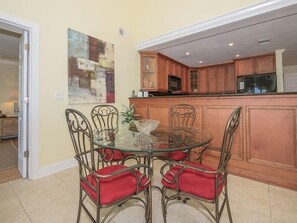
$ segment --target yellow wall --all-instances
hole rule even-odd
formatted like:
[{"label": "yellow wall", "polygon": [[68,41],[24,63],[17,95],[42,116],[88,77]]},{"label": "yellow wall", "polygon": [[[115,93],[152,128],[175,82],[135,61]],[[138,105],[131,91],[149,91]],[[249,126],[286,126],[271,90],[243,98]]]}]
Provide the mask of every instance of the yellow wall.
[{"label": "yellow wall", "polygon": [[146,0],[134,0],[137,6],[139,14],[138,24],[137,41],[139,42],[147,40],[170,32],[214,18],[234,11],[261,2],[260,0],[231,0],[227,1],[217,0]]},{"label": "yellow wall", "polygon": [[[67,27],[114,44],[115,48],[115,68],[116,106],[122,111],[122,104],[127,104],[132,90],[139,90],[139,56],[136,50],[136,43],[146,40],[183,27],[197,23],[252,4],[260,2],[255,0],[231,0],[227,1],[213,0],[206,1],[190,0],[177,1],[167,0],[73,0],[53,0],[49,1],[33,0],[0,0],[1,12],[38,25],[40,33],[40,96],[40,166],[44,166],[72,158],[74,153],[68,133],[64,116],[64,110],[68,107],[76,108],[88,115],[94,104],[69,106],[67,99]],[[65,101],[54,101],[54,93],[64,93]],[[119,26],[128,32],[128,37],[124,38],[118,35]]]}]

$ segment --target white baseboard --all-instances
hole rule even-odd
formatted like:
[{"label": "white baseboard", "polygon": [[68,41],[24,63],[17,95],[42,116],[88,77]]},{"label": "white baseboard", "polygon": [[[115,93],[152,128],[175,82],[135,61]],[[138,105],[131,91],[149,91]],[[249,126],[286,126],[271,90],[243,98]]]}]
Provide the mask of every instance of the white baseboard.
[{"label": "white baseboard", "polygon": [[73,157],[72,159],[70,159],[55,163],[45,166],[41,167],[40,170],[39,175],[38,179],[39,178],[50,175],[63,170],[74,167],[78,165],[77,160],[76,161]]}]

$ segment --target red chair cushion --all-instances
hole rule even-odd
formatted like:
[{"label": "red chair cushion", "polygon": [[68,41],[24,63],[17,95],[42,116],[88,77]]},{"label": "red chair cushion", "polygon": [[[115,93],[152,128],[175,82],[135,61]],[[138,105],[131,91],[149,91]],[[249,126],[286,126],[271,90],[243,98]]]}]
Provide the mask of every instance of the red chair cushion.
[{"label": "red chair cushion", "polygon": [[180,161],[184,160],[187,156],[187,153],[186,153],[182,151],[172,151],[174,152],[170,152],[168,155],[169,160]]},{"label": "red chair cushion", "polygon": [[[186,168],[180,173],[179,178],[179,188],[176,188],[177,184],[173,180],[173,175],[168,171],[164,176],[162,180],[163,186],[173,189],[177,189],[183,192],[185,192],[193,195],[199,197],[210,200],[214,200],[215,196],[215,174],[211,174],[203,173],[190,169]],[[186,161],[185,164],[191,166],[198,167],[206,170],[213,171],[215,170],[211,168],[202,164]],[[177,165],[172,167],[170,171],[175,175],[176,175],[178,171],[183,167]],[[220,194],[224,186],[224,182],[218,189],[218,195]],[[169,182],[171,183],[165,182],[164,178]]]},{"label": "red chair cushion", "polygon": [[[131,195],[136,193],[137,187],[137,183],[136,176],[130,172],[126,172],[112,177],[104,178],[100,178],[99,185],[100,199],[100,204],[103,205],[109,204],[115,201],[120,199]],[[98,170],[97,173],[101,175],[107,175],[112,173],[115,171],[126,168],[126,166],[122,165],[113,165]],[[84,181],[81,181],[81,185],[84,190],[95,200],[97,199],[97,195],[95,191],[90,188]],[[88,175],[86,178],[88,182],[96,188],[96,182],[95,177]],[[145,176],[141,181],[142,185],[148,180]],[[138,185],[139,192],[146,188]],[[133,171],[139,176],[141,176],[140,172],[136,170]]]},{"label": "red chair cushion", "polygon": [[108,149],[106,148],[102,148],[104,149],[100,149],[102,154],[105,158],[106,161],[111,161],[109,162],[116,161],[120,161],[124,159],[125,158],[131,154],[127,153],[123,153],[119,151],[115,150]]},{"label": "red chair cushion", "polygon": [[[187,156],[187,154],[185,152],[181,151],[171,151],[173,152],[168,152],[165,154],[164,154],[158,156],[164,159],[172,160],[176,161],[180,161],[184,160]],[[168,144],[161,144],[157,147],[160,148],[168,148]]]}]

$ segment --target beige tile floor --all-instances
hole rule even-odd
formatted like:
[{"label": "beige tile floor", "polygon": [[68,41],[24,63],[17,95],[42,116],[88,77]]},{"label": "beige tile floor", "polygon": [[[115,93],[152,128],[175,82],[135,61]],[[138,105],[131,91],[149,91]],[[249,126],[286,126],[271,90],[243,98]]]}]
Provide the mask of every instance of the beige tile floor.
[{"label": "beige tile floor", "polygon": [[[19,179],[11,181],[7,183],[0,184],[0,223],[69,223],[76,222],[77,207],[78,201],[78,168],[74,167],[34,181],[23,179]],[[297,192],[265,184],[235,176],[229,175],[229,191],[232,214],[234,223],[297,223]],[[187,205],[179,203],[175,203],[170,206],[168,210],[168,223],[208,223],[212,222],[204,213],[197,208]],[[124,205],[109,221],[109,223],[144,223],[143,211],[142,207],[136,205],[132,206]],[[160,195],[158,191],[154,189],[153,194],[153,222],[158,223],[163,222],[160,204]],[[155,168],[154,180],[154,184],[159,185],[160,177],[158,173],[158,168]],[[227,214],[224,211],[221,223],[228,222]],[[91,222],[83,212],[81,222]]]}]

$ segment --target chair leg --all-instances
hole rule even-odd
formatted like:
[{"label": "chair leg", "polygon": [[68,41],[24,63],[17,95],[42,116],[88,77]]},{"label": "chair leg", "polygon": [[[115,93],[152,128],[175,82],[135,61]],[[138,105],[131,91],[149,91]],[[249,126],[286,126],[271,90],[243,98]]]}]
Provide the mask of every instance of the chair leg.
[{"label": "chair leg", "polygon": [[79,200],[78,212],[77,217],[77,223],[81,222],[80,221],[81,210],[82,200],[82,191],[80,187]]},{"label": "chair leg", "polygon": [[150,217],[150,209],[149,211],[150,207],[149,209],[150,206],[149,201],[150,203],[149,195],[149,191],[147,188],[144,192],[146,202],[145,211],[145,222],[148,223],[149,223]]},{"label": "chair leg", "polygon": [[218,204],[219,201],[218,200],[220,199],[216,198],[215,205],[215,219],[216,223],[219,223],[220,222],[219,213],[219,202]]},{"label": "chair leg", "polygon": [[233,223],[231,212],[231,208],[230,207],[228,193],[227,189],[227,185],[225,185],[225,196],[227,208],[228,214],[229,219],[230,223]]},{"label": "chair leg", "polygon": [[167,216],[167,210],[165,202],[165,195],[166,191],[164,191],[164,187],[161,191],[162,192],[161,195],[161,203],[163,218],[164,223],[167,223],[166,214]]}]

